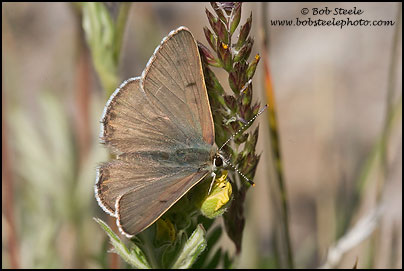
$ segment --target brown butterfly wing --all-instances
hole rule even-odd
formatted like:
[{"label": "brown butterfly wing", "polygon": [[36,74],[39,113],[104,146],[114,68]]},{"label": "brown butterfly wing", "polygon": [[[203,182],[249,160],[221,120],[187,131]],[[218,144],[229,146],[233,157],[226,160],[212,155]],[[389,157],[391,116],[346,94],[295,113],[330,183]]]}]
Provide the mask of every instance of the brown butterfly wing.
[{"label": "brown butterfly wing", "polygon": [[[161,188],[164,191],[170,189],[170,186],[176,186],[177,183],[185,180],[198,171],[199,163],[207,162],[209,153],[198,157],[194,163],[187,165],[178,163],[177,159],[168,157],[165,152],[155,151],[149,152],[139,152],[121,155],[119,158],[101,165],[98,170],[96,188],[96,193],[99,204],[106,212],[113,216],[116,216],[116,203],[119,196],[131,191],[138,191],[138,197],[152,196],[148,204],[153,201],[154,192]],[[134,211],[133,215],[136,216],[136,212],[144,207],[144,202],[139,202],[143,205],[129,207]],[[189,185],[194,186],[199,180],[193,179]],[[183,195],[179,189],[177,196],[179,198]],[[206,174],[208,170],[201,170],[200,174]],[[149,195],[143,195],[142,192],[147,193],[152,193]],[[156,200],[157,205],[161,203]],[[172,201],[177,200],[172,197]],[[126,206],[122,203],[121,206]]]},{"label": "brown butterfly wing", "polygon": [[207,144],[214,145],[214,130],[213,121],[203,74],[202,66],[196,41],[189,30],[185,27],[181,27],[176,30],[172,31],[162,42],[159,48],[154,53],[142,75],[142,83],[143,88],[147,94],[156,98],[151,100],[155,107],[174,119],[183,118],[178,124],[182,126],[192,127],[195,131],[195,135],[202,134],[204,140]]},{"label": "brown butterfly wing", "polygon": [[160,150],[165,150],[170,149],[174,145],[186,145],[182,143],[187,139],[187,133],[193,132],[185,126],[182,132],[170,117],[155,108],[146,94],[140,87],[141,78],[132,78],[126,81],[116,90],[107,103],[101,122],[101,132],[100,137],[103,143],[109,146],[112,150],[116,154],[150,150],[155,148],[155,146],[159,146]]},{"label": "brown butterfly wing", "polygon": [[[120,158],[103,164],[98,169],[95,190],[95,194],[100,206],[110,215],[115,216],[115,206],[117,198],[124,193],[146,184],[152,185],[164,178],[173,182],[181,178],[185,178],[202,167],[208,162],[211,146],[198,139],[202,136],[192,138],[190,135],[196,132],[186,126],[181,131],[178,126],[174,125],[176,120],[172,120],[153,106],[140,87],[140,78],[135,78],[127,81],[113,94],[106,107],[102,121],[101,138],[105,144],[112,148],[115,153],[120,154]],[[176,155],[172,153],[177,149],[186,148],[199,145],[206,150],[206,155],[197,157],[192,165],[181,165],[170,159]]]},{"label": "brown butterfly wing", "polygon": [[[111,147],[116,154],[120,154],[116,160],[104,164],[99,168],[95,187],[96,197],[101,207],[110,214],[119,217],[119,223],[126,234],[133,235],[150,225],[208,173],[207,169],[213,149],[214,137],[213,122],[196,43],[190,32],[186,28],[182,27],[170,33],[155,51],[141,78],[134,78],[127,81],[112,95],[106,106],[102,120],[101,138],[105,144]],[[185,162],[178,158],[177,150],[195,148],[200,152],[192,159]],[[166,196],[167,200],[158,200]],[[147,209],[146,214],[142,209]]]},{"label": "brown butterfly wing", "polygon": [[201,172],[196,172],[186,177],[173,182],[166,180],[150,185],[139,187],[124,194],[117,200],[117,223],[122,233],[124,233],[128,238],[140,232],[152,224],[160,217],[187,192],[197,183],[207,175],[208,171]]}]

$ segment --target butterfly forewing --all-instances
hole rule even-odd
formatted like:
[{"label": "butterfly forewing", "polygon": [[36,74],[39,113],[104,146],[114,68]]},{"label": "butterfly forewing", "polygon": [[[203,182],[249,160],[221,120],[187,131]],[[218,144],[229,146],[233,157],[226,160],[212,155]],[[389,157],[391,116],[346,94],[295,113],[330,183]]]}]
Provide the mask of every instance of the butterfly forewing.
[{"label": "butterfly forewing", "polygon": [[154,149],[157,144],[161,150],[171,149],[173,145],[181,145],[185,141],[186,137],[178,131],[177,127],[173,126],[168,116],[153,108],[153,106],[140,86],[140,77],[127,80],[111,97],[106,107],[102,121],[101,139],[116,153],[126,153],[144,150]]},{"label": "butterfly forewing", "polygon": [[181,127],[192,127],[195,133],[188,136],[193,136],[202,135],[204,141],[212,146],[214,142],[214,132],[212,116],[210,108],[199,54],[196,42],[191,33],[186,28],[182,27],[173,32],[164,40],[151,59],[143,74],[144,79],[142,82],[145,92],[156,98],[152,100],[156,108],[175,119],[177,124]]},{"label": "butterfly forewing", "polygon": [[131,79],[125,82],[113,94],[105,107],[102,121],[101,140],[118,155],[117,159],[99,166],[95,189],[97,199],[101,207],[111,215],[117,216],[120,228],[126,235],[131,236],[143,230],[157,219],[208,173],[213,153],[214,135],[213,122],[196,42],[191,33],[183,26],[168,35],[154,53],[141,77]]}]

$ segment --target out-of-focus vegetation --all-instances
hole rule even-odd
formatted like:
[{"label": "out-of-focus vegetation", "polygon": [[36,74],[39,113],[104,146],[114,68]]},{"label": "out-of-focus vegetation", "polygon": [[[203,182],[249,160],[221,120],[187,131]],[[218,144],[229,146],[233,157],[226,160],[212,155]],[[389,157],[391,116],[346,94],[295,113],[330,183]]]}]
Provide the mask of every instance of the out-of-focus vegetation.
[{"label": "out-of-focus vegetation", "polygon": [[[300,268],[319,267],[402,268],[402,37],[400,3],[276,3],[265,6],[259,3],[244,3],[241,22],[245,22],[252,11],[254,15],[251,34],[255,39],[254,50],[262,55],[254,80],[255,99],[266,104],[268,75],[275,96],[278,138],[288,210],[288,226],[294,266]],[[2,3],[2,257],[2,267],[43,268],[95,268],[128,267],[116,257],[111,257],[109,239],[92,217],[101,218],[113,227],[113,222],[96,204],[93,188],[97,163],[108,160],[108,152],[98,143],[99,121],[106,98],[103,88],[140,74],[161,38],[180,25],[186,25],[198,40],[206,43],[202,26],[208,24],[204,10],[208,3],[134,3],[129,9],[119,58],[114,52],[109,60],[115,67],[105,67],[92,61],[95,52],[89,50],[83,30],[81,6],[64,3]],[[258,268],[271,268],[288,266],[281,195],[272,153],[274,143],[269,131],[268,119],[263,117],[258,120],[261,128],[256,153],[262,153],[255,178],[256,187],[249,190],[244,211],[246,218],[241,254],[233,267]],[[365,11],[357,19],[396,21],[395,26],[363,27],[274,27],[269,20],[307,18],[300,13],[302,8],[325,7],[332,8],[359,8]],[[109,71],[120,78],[102,81],[97,73]],[[219,244],[234,250],[234,245],[223,233]],[[218,72],[218,79],[227,86],[227,74]],[[116,8],[113,4],[109,8],[113,18],[120,18]],[[263,46],[264,34],[269,42]]]}]

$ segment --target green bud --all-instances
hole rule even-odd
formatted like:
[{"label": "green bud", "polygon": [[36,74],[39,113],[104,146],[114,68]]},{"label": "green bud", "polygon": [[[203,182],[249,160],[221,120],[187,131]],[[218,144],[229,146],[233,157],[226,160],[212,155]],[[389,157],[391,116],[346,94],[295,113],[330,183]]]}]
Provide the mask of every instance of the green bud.
[{"label": "green bud", "polygon": [[212,28],[213,29],[214,29],[217,21],[217,19],[209,10],[205,8],[205,11],[207,15],[209,23]]},{"label": "green bud", "polygon": [[207,40],[211,47],[214,51],[217,51],[217,45],[216,47],[217,42],[217,38],[215,34],[214,34],[205,26],[204,28],[203,26],[204,33]]},{"label": "green bud", "polygon": [[247,79],[250,80],[254,75],[257,65],[259,62],[260,58],[259,54],[257,54],[254,59],[250,64],[248,68],[247,69]]},{"label": "green bud", "polygon": [[221,65],[219,61],[213,56],[209,49],[202,44],[203,43],[198,42],[198,46],[201,58],[206,64],[217,67],[221,67]]},{"label": "green bud", "polygon": [[235,143],[239,145],[243,143],[247,140],[248,136],[247,132],[246,134],[241,134],[235,137],[235,140],[234,138]]},{"label": "green bud", "polygon": [[230,71],[232,68],[232,58],[230,50],[228,45],[222,42],[218,41],[217,47],[218,49],[218,56],[223,65],[223,67],[226,71]]},{"label": "green bud", "polygon": [[239,24],[241,16],[241,6],[242,6],[240,2],[237,2],[234,9],[233,9],[230,20],[230,33],[233,34]]},{"label": "green bud", "polygon": [[219,18],[223,23],[227,23],[227,20],[222,10],[223,9],[220,9],[216,2],[211,2],[211,5],[215,12]]},{"label": "green bud", "polygon": [[223,55],[224,68],[228,71],[230,71],[232,68],[232,56],[229,48],[227,44],[222,43],[222,45],[225,50],[224,57]]},{"label": "green bud", "polygon": [[214,28],[213,29],[217,35],[220,41],[226,44],[229,44],[229,34],[226,28],[226,26],[221,20],[217,20]]},{"label": "green bud", "polygon": [[232,196],[232,187],[230,183],[227,179],[228,171],[224,170],[222,175],[216,179],[209,194],[208,195],[208,191],[211,183],[206,182],[204,186],[198,192],[200,196],[199,200],[196,203],[200,209],[201,213],[206,217],[212,219],[217,217],[223,214],[228,206],[231,200]]},{"label": "green bud", "polygon": [[249,18],[248,18],[246,23],[242,26],[240,32],[236,46],[236,50],[239,50],[244,44],[248,36],[251,29],[252,19],[252,13],[251,13]]},{"label": "green bud", "polygon": [[226,104],[229,109],[230,107],[230,110],[234,111],[236,106],[236,100],[233,96],[229,95],[225,95],[224,98]]},{"label": "green bud", "polygon": [[206,69],[206,73],[205,78],[207,77],[210,78],[209,87],[207,83],[207,86],[208,90],[211,89],[215,91],[220,95],[224,93],[224,90],[219,81],[215,75],[210,69]]},{"label": "green bud", "polygon": [[230,87],[234,93],[238,93],[238,82],[236,77],[236,73],[235,72],[231,72],[229,75],[228,82],[229,80],[229,85]]},{"label": "green bud", "polygon": [[[238,3],[236,2],[218,2],[219,5],[218,6],[225,11],[227,15],[230,15],[232,11],[235,7],[235,5]],[[210,2],[213,3],[215,2]]]}]

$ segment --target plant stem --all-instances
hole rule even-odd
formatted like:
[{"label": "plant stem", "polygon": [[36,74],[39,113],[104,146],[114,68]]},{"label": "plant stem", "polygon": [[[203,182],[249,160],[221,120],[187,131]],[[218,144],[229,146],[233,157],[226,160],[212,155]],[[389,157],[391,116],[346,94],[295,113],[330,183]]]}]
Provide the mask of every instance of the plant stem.
[{"label": "plant stem", "polygon": [[[383,130],[387,132],[389,124],[390,121],[393,103],[395,85],[396,77],[396,69],[399,58],[397,52],[398,54],[399,35],[400,37],[401,29],[402,5],[403,4],[399,3],[397,12],[395,29],[392,40],[391,53],[390,63],[388,73],[387,97],[386,98],[386,109],[384,125]],[[388,167],[388,158],[387,140],[381,140],[381,169],[382,177],[380,180],[379,188],[382,188],[384,183],[388,180],[389,176]],[[377,195],[378,201],[380,198],[382,189],[379,189]]]},{"label": "plant stem", "polygon": [[[83,13],[83,25],[84,31],[87,36],[87,40],[92,57],[95,69],[99,77],[105,92],[106,101],[107,101],[117,86],[118,80],[118,66],[125,26],[127,21],[128,15],[130,8],[130,3],[126,3],[114,4],[119,5],[119,12],[115,22],[110,10],[109,12],[103,3],[84,3],[81,5]],[[110,258],[110,268],[119,268],[120,262],[117,254],[111,254]],[[110,216],[109,223],[114,231],[117,230],[114,219]],[[110,154],[111,159],[115,157]]]},{"label": "plant stem", "polygon": [[292,250],[290,238],[288,215],[288,205],[286,188],[284,178],[282,162],[281,156],[279,132],[276,113],[276,106],[275,97],[272,85],[272,82],[270,74],[268,53],[267,48],[269,47],[267,21],[267,3],[263,2],[262,13],[262,24],[264,32],[263,41],[263,50],[264,72],[265,80],[264,87],[266,92],[268,103],[269,128],[271,139],[272,153],[275,163],[275,172],[278,182],[280,192],[281,210],[281,219],[284,230],[284,237],[286,245],[288,268],[294,268],[293,252]]},{"label": "plant stem", "polygon": [[160,268],[160,266],[156,258],[153,243],[153,236],[150,235],[150,230],[145,230],[147,231],[142,232],[136,236],[142,241],[143,245],[142,247],[145,254],[149,263],[150,263],[151,268],[155,269],[156,268]]},{"label": "plant stem", "polygon": [[[6,223],[6,237],[8,249],[8,253],[10,262],[10,268],[15,269],[20,268],[19,261],[18,250],[19,252],[17,238],[16,227],[14,217],[14,211],[13,204],[14,200],[13,195],[14,195],[13,186],[13,178],[12,169],[10,161],[10,153],[7,140],[7,127],[6,122],[4,117],[2,117],[2,163],[3,175],[2,188],[4,192],[2,200],[3,206],[3,210],[5,218]],[[3,106],[3,114],[5,110]]]},{"label": "plant stem", "polygon": [[127,20],[131,4],[127,2],[123,2],[121,3],[120,4],[119,13],[116,22],[116,41],[117,45],[115,48],[114,56],[115,56],[116,63],[119,63],[119,59],[120,53],[122,47],[123,37],[125,31],[125,27],[127,23]]}]

